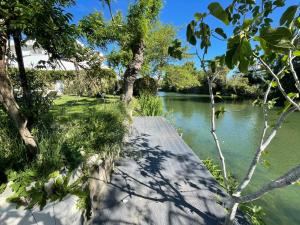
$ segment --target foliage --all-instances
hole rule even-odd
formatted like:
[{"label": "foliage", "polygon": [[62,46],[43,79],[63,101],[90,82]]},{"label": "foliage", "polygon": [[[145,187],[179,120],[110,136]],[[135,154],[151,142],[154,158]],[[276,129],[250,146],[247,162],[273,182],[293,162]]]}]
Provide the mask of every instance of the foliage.
[{"label": "foliage", "polygon": [[250,224],[257,225],[266,225],[264,218],[265,214],[261,206],[256,205],[252,203],[249,203],[245,204],[241,204],[240,209],[243,213],[246,218],[252,223]]},{"label": "foliage", "polygon": [[135,81],[134,86],[134,95],[140,96],[142,93],[147,93],[152,95],[156,95],[158,87],[158,85],[155,79],[151,77],[147,76],[140,78]]},{"label": "foliage", "polygon": [[149,0],[140,0],[129,6],[127,18],[125,19],[120,12],[113,16],[112,20],[106,22],[102,14],[98,12],[93,13],[83,18],[79,23],[79,28],[82,35],[86,37],[90,45],[104,48],[111,43],[115,43],[119,46],[120,54],[113,52],[109,61],[115,65],[120,63],[124,66],[126,66],[131,62],[133,55],[133,51],[137,43],[144,40],[151,28],[151,24],[154,23],[162,5],[161,1]]},{"label": "foliage", "polygon": [[[243,203],[245,204],[241,204],[240,209],[245,217],[251,224],[256,225],[266,225],[263,218],[265,214],[262,208],[262,207],[256,205],[252,203]],[[205,166],[212,175],[223,188],[227,188],[225,186],[224,179],[222,173],[222,171],[219,165],[215,164],[213,160],[209,158],[206,158],[208,159],[202,161]],[[230,194],[234,193],[238,185],[238,183],[235,177],[231,174],[228,175],[228,180],[229,190]]]},{"label": "foliage", "polygon": [[125,20],[119,11],[115,16],[112,17],[111,21],[105,22],[102,15],[98,12],[90,14],[89,16],[85,17],[80,21],[79,25],[82,35],[86,37],[90,45],[101,47],[105,47],[109,44],[115,44],[120,52],[113,52],[109,58],[110,63],[117,67],[121,66],[126,68],[126,72],[124,74],[125,90],[126,94],[123,100],[129,103],[132,97],[132,91],[134,82],[140,71],[144,60],[145,40],[153,25],[156,21],[162,5],[162,0],[137,0],[134,4],[130,4],[126,18]]},{"label": "foliage", "polygon": [[239,75],[236,75],[229,79],[227,83],[227,89],[229,93],[233,93],[238,96],[241,97],[253,97],[251,98],[257,97],[261,95],[260,92],[259,87],[256,85],[250,85],[249,81],[247,77],[243,77]]},{"label": "foliage", "polygon": [[98,70],[92,70],[77,72],[77,76],[73,79],[68,79],[66,80],[65,89],[65,93],[68,94],[73,94],[81,96],[91,96],[89,97],[97,96],[98,93],[113,93],[117,80],[117,79],[116,75],[114,71],[110,69],[102,69]]},{"label": "foliage", "polygon": [[164,78],[164,88],[171,90],[180,91],[186,89],[200,86],[200,84],[199,80],[201,75],[196,69],[193,63],[186,63],[182,66],[172,65],[168,66],[166,70],[166,74]]},{"label": "foliage", "polygon": [[163,107],[161,98],[157,96],[147,93],[142,93],[138,99],[134,101],[133,102],[134,113],[138,115],[139,116],[161,116],[163,113]]},{"label": "foliage", "polygon": [[[48,199],[52,200],[61,199],[68,194],[74,194],[80,197],[79,205],[83,206],[87,206],[86,198],[88,193],[85,188],[86,177],[84,172],[83,176],[75,183],[69,185],[69,178],[72,171],[82,164],[86,170],[86,161],[91,155],[98,154],[103,158],[118,155],[122,144],[123,138],[126,132],[124,112],[123,105],[117,102],[113,103],[101,103],[96,99],[72,97],[65,96],[60,99],[55,101],[48,116],[53,116],[55,119],[48,129],[36,128],[35,135],[39,140],[39,155],[35,161],[29,164],[24,156],[25,152],[25,148],[17,137],[13,136],[14,132],[12,127],[6,124],[8,120],[6,114],[0,113],[1,119],[0,137],[1,141],[0,152],[0,169],[8,175],[9,181],[12,181],[12,187],[15,193],[10,200],[22,205],[24,204],[29,208],[39,204],[42,208]],[[50,195],[45,190],[44,185],[55,176],[55,181]]]},{"label": "foliage", "polygon": [[68,52],[71,51],[74,46],[76,34],[75,26],[68,24],[72,18],[71,14],[65,12],[64,8],[73,4],[74,0],[51,0],[47,1],[39,0],[26,0],[22,1],[16,0],[1,0],[1,14],[0,19],[6,22],[0,27],[0,31],[5,32],[9,35],[12,35],[17,33],[25,35],[27,39],[35,40],[35,45],[40,46],[48,52],[51,56],[51,58],[60,58]]},{"label": "foliage", "polygon": [[172,25],[164,24],[157,23],[148,34],[145,39],[145,58],[141,74],[155,77],[159,80],[162,76],[166,66],[170,64],[171,61],[174,61],[174,58],[170,57],[168,52],[169,46],[171,46],[176,35],[176,29]]},{"label": "foliage", "polygon": [[[112,69],[96,68],[91,68],[86,70],[72,71],[48,70],[35,69],[27,70],[28,77],[30,81],[33,90],[40,90],[37,92],[33,92],[33,96],[36,101],[37,108],[43,109],[45,107],[38,107],[47,101],[51,100],[44,97],[48,89],[54,90],[54,85],[57,80],[63,80],[65,88],[64,93],[69,94],[84,96],[83,95],[92,97],[97,95],[99,92],[103,93],[111,93],[114,91],[117,80],[116,73]],[[13,82],[13,85],[16,90],[20,88],[20,84],[18,76],[17,77],[18,72],[14,69],[10,69],[9,72]]]},{"label": "foliage", "polygon": [[[215,164],[213,160],[209,158],[205,159],[207,160],[203,160],[203,163],[208,170],[212,175],[218,182],[222,187],[226,188],[225,186],[224,179],[222,173],[222,171],[219,165]],[[229,192],[232,193],[233,193],[235,189],[236,189],[238,184],[236,178],[231,174],[230,173],[228,177],[229,181],[228,183],[229,187]]]},{"label": "foliage", "polygon": [[27,71],[27,78],[29,82],[30,86],[31,94],[31,107],[29,108],[24,98],[21,94],[21,89],[20,82],[17,69],[10,70],[10,74],[15,92],[17,102],[18,102],[25,116],[30,119],[31,123],[37,126],[41,125],[41,121],[45,121],[44,116],[48,114],[53,102],[53,98],[46,96],[47,88],[47,84],[43,80],[38,78],[40,78],[39,74],[41,74],[40,72],[35,70],[31,70]]}]

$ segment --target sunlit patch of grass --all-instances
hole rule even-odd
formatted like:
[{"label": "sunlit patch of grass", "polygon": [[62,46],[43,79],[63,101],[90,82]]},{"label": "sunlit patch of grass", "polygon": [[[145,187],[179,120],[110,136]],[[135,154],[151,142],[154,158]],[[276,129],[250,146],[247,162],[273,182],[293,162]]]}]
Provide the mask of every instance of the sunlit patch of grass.
[{"label": "sunlit patch of grass", "polygon": [[[25,148],[18,136],[14,135],[16,132],[10,124],[6,114],[0,111],[0,121],[3,126],[0,129],[0,140],[4,140],[0,148],[0,167],[2,174],[0,174],[4,179],[0,179],[0,184],[8,182],[6,175],[14,184],[15,194],[13,200],[18,203],[21,198],[35,199],[32,204],[44,205],[47,197],[43,189],[44,183],[48,181],[50,176],[53,172],[65,170],[70,173],[80,165],[85,166],[88,158],[94,154],[98,154],[103,158],[119,154],[126,131],[125,123],[126,117],[125,109],[119,100],[119,96],[108,96],[105,100],[101,99],[84,97],[70,96],[63,96],[56,99],[49,113],[45,117],[46,125],[41,128],[35,128],[33,132],[39,143],[39,154],[35,161],[29,163],[22,155],[20,149],[24,152]],[[62,182],[60,190],[58,194],[59,198],[74,192],[83,199],[87,197],[88,192],[84,191],[78,191],[76,186],[76,191],[63,182]],[[36,184],[32,192],[26,192],[26,187],[33,182]],[[16,146],[20,146],[17,150],[18,154],[11,154],[16,150]],[[6,166],[2,166],[4,161]]]}]

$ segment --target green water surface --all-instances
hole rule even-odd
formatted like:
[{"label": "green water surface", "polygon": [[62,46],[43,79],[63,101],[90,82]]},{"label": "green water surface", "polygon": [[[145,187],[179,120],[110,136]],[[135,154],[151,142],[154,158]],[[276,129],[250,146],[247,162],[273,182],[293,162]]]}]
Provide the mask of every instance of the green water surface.
[{"label": "green water surface", "polygon": [[[217,133],[219,137],[229,169],[236,176],[240,179],[243,177],[258,145],[262,130],[263,124],[262,108],[252,106],[251,101],[238,102],[228,101],[217,104],[225,106],[226,112],[222,117],[217,120]],[[210,133],[210,109],[209,100],[206,96],[159,92],[164,102],[164,108],[168,118],[183,134],[183,138],[201,159],[205,159],[210,157],[216,160],[217,156],[215,146]],[[267,150],[268,153],[262,157],[269,162],[271,166],[260,165],[257,169],[254,178],[246,191],[250,192],[258,189],[263,184],[282,175],[285,171],[300,163],[300,113],[294,113],[288,118]],[[300,186],[296,185],[274,191],[266,195],[255,203],[263,206],[266,213],[265,220],[268,225],[300,225]],[[270,114],[270,125],[274,124],[275,120],[278,116],[279,109],[275,109]]]}]

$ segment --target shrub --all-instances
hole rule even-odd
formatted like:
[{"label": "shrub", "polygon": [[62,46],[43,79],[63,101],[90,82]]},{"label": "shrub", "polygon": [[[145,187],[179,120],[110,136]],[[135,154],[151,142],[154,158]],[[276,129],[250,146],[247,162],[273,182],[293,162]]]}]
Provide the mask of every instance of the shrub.
[{"label": "shrub", "polygon": [[41,126],[40,121],[44,121],[43,118],[49,111],[53,103],[53,99],[45,95],[47,91],[48,87],[47,83],[43,80],[42,76],[43,72],[39,70],[28,70],[26,75],[27,75],[28,84],[31,91],[31,101],[32,99],[31,105],[26,104],[21,92],[22,88],[21,88],[18,74],[18,70],[14,69],[10,69],[10,75],[15,92],[15,96],[18,103],[22,111],[26,116],[29,120],[30,124],[29,123],[30,128],[36,126]]},{"label": "shrub", "polygon": [[134,109],[137,114],[141,116],[161,116],[163,113],[163,107],[161,98],[157,96],[154,96],[150,94],[146,93],[142,93],[135,104]]},{"label": "shrub", "polygon": [[[265,214],[262,208],[262,207],[256,205],[250,202],[251,203],[245,203],[241,204],[241,207],[239,208],[243,214],[244,219],[249,220],[250,224],[257,225],[265,225],[264,218],[263,218]],[[219,165],[215,164],[213,160],[209,158],[203,161],[204,164],[209,171],[221,186],[225,188],[224,177],[223,179],[222,171],[219,166]],[[238,184],[238,183],[236,179],[232,174],[228,173],[228,181],[229,191],[231,195],[236,189]]]},{"label": "shrub", "polygon": [[[86,161],[91,155],[96,154],[103,158],[119,154],[126,131],[126,127],[124,121],[126,119],[123,105],[118,103],[98,105],[94,101],[94,105],[86,105],[74,114],[68,114],[71,106],[66,103],[67,108],[58,112],[54,110],[50,112],[55,115],[55,120],[53,120],[51,126],[46,129],[45,127],[36,127],[34,131],[39,143],[39,154],[36,160],[29,164],[24,156],[25,154],[25,148],[19,138],[15,136],[16,132],[10,123],[5,113],[0,110],[0,139],[1,143],[0,148],[0,192],[3,188],[2,183],[7,183],[7,174],[9,179],[13,183],[12,187],[15,192],[10,200],[19,204],[23,204],[24,197],[28,202],[28,207],[32,207],[36,204],[43,206],[47,199],[53,200],[62,199],[65,195],[70,194],[78,195],[81,199],[79,205],[86,205],[86,201],[88,193],[85,187],[86,177],[89,174],[85,172],[76,185],[68,185],[69,176],[74,169],[83,164],[83,170],[86,171]],[[49,197],[44,190],[44,184],[49,181],[53,173],[64,173],[65,177],[57,182],[55,182],[54,191]],[[25,190],[31,184],[33,185],[30,191]],[[66,106],[60,105],[62,109]],[[54,113],[60,113],[63,115],[58,115]],[[65,119],[63,124],[61,119]]]},{"label": "shrub", "polygon": [[157,93],[158,86],[156,81],[155,79],[148,76],[146,76],[141,78],[140,78],[135,81],[134,84],[134,94],[135,96],[139,96],[143,93],[145,93],[145,92],[149,94],[156,95]]},{"label": "shrub", "polygon": [[69,79],[65,80],[65,92],[66,94],[70,94],[82,96],[87,96],[92,97],[96,96],[99,92],[109,93],[113,93],[115,89],[117,82],[117,78],[116,74],[113,70],[109,69],[102,69],[99,71],[80,71],[80,73],[74,78],[76,79]]},{"label": "shrub", "polygon": [[227,91],[230,93],[232,93],[240,97],[252,98],[257,97],[261,95],[261,90],[260,90],[258,85],[251,85],[247,77],[243,77],[239,75],[237,75],[230,79],[227,83]]}]

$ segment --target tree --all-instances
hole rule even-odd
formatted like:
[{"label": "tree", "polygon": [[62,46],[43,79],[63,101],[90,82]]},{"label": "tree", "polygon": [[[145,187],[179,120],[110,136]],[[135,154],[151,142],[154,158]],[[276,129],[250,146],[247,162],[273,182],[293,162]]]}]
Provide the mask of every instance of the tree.
[{"label": "tree", "polygon": [[[51,0],[47,1],[39,0],[15,0],[11,1],[3,0],[1,2],[2,9],[5,13],[4,19],[7,32],[8,38],[12,37],[14,41],[15,50],[19,71],[19,77],[25,102],[28,109],[32,108],[32,101],[30,84],[26,76],[26,71],[24,65],[22,51],[23,39],[30,39],[35,41],[35,46],[40,46],[48,52],[53,60],[61,57],[62,51],[71,46],[67,45],[70,41],[70,40],[74,42],[74,35],[75,31],[73,26],[69,25],[69,22],[72,16],[71,14],[65,13],[63,8],[74,3],[72,0]],[[29,117],[29,123],[31,123],[31,119]],[[30,113],[26,116],[30,117]]]},{"label": "tree", "polygon": [[37,154],[37,144],[30,132],[28,128],[28,116],[30,117],[30,112],[26,116],[22,114],[16,101],[13,95],[13,90],[6,71],[7,65],[7,51],[6,46],[11,37],[14,39],[19,70],[20,80],[23,91],[23,95],[27,107],[30,111],[32,103],[30,85],[27,79],[23,61],[21,46],[23,41],[22,37],[35,40],[37,46],[41,46],[50,54],[53,59],[60,57],[62,52],[65,52],[66,47],[74,35],[74,30],[69,26],[70,14],[64,12],[63,8],[74,1],[62,0],[51,0],[47,1],[39,0],[1,0],[0,28],[1,52],[1,76],[2,80],[0,89],[1,93],[1,102],[18,129],[21,136],[31,155]]},{"label": "tree", "polygon": [[19,132],[19,133],[25,144],[28,149],[28,155],[31,159],[37,152],[37,144],[27,127],[27,120],[21,112],[19,107],[14,97],[13,93],[13,89],[7,73],[7,66],[6,57],[7,49],[6,49],[8,37],[5,26],[3,26],[4,22],[1,18],[0,21],[0,47],[1,45],[0,52],[0,102],[8,113],[9,116],[14,123]]},{"label": "tree", "polygon": [[200,81],[200,74],[196,69],[193,62],[188,62],[181,66],[177,65],[170,65],[166,67],[166,74],[164,78],[164,84],[165,88],[170,90],[177,91],[183,91],[183,90],[201,86],[200,85],[199,79]]},{"label": "tree", "polygon": [[127,104],[131,101],[133,93],[133,85],[142,67],[144,61],[145,39],[151,29],[151,25],[155,23],[162,5],[162,1],[152,0],[138,0],[136,3],[129,6],[128,14],[125,21],[120,12],[115,15],[111,20],[112,21],[105,22],[101,13],[97,12],[91,14],[80,21],[79,26],[81,31],[87,39],[90,44],[99,47],[104,47],[111,43],[117,44],[122,53],[126,53],[121,58],[130,60],[123,60],[126,64],[126,69],[124,73],[124,89],[125,93],[124,100]]},{"label": "tree", "polygon": [[[239,204],[254,201],[272,190],[294,184],[300,181],[300,165],[297,165],[276,179],[267,183],[261,187],[255,192],[246,194],[242,193],[251,181],[255,172],[257,166],[261,159],[263,153],[274,138],[282,124],[289,115],[296,111],[300,111],[300,106],[297,100],[300,93],[300,83],[295,68],[294,60],[300,55],[299,47],[296,42],[299,37],[300,29],[300,17],[296,15],[299,10],[299,5],[289,5],[282,15],[278,26],[272,27],[272,14],[276,9],[284,6],[286,1],[280,0],[265,0],[260,3],[253,1],[234,0],[225,10],[217,1],[208,5],[208,13],[195,13],[195,20],[191,21],[187,28],[187,38],[190,44],[195,46],[199,40],[202,54],[197,50],[197,54],[203,69],[207,74],[211,104],[211,132],[214,139],[222,167],[223,176],[228,190],[229,190],[226,163],[216,131],[216,126],[215,119],[221,112],[216,110],[215,97],[213,90],[213,84],[218,73],[218,68],[223,67],[225,63],[228,68],[233,69],[237,67],[240,72],[246,73],[251,66],[259,65],[268,73],[271,79],[267,81],[267,88],[264,93],[264,97],[262,101],[264,117],[264,126],[256,152],[248,169],[244,177],[228,200],[229,212],[225,224],[233,224]],[[272,127],[269,126],[268,119],[268,112],[274,104],[275,100],[268,97],[272,88],[277,88],[285,100],[285,106],[278,118],[276,124]],[[211,37],[217,37],[227,42],[227,53],[212,60],[207,60],[206,55],[211,45]],[[224,25],[230,25],[234,27],[232,37],[228,38],[221,26],[213,29],[204,21],[208,16],[212,16],[223,22]],[[288,76],[289,81],[295,85],[295,92],[287,92],[282,83],[282,76]]]},{"label": "tree", "polygon": [[171,46],[176,36],[176,30],[174,26],[166,24],[157,23],[151,31],[146,37],[145,44],[145,58],[142,70],[142,74],[145,75],[155,77],[157,80],[158,84],[161,79],[166,68],[174,58],[171,57],[168,53],[169,46]]}]

